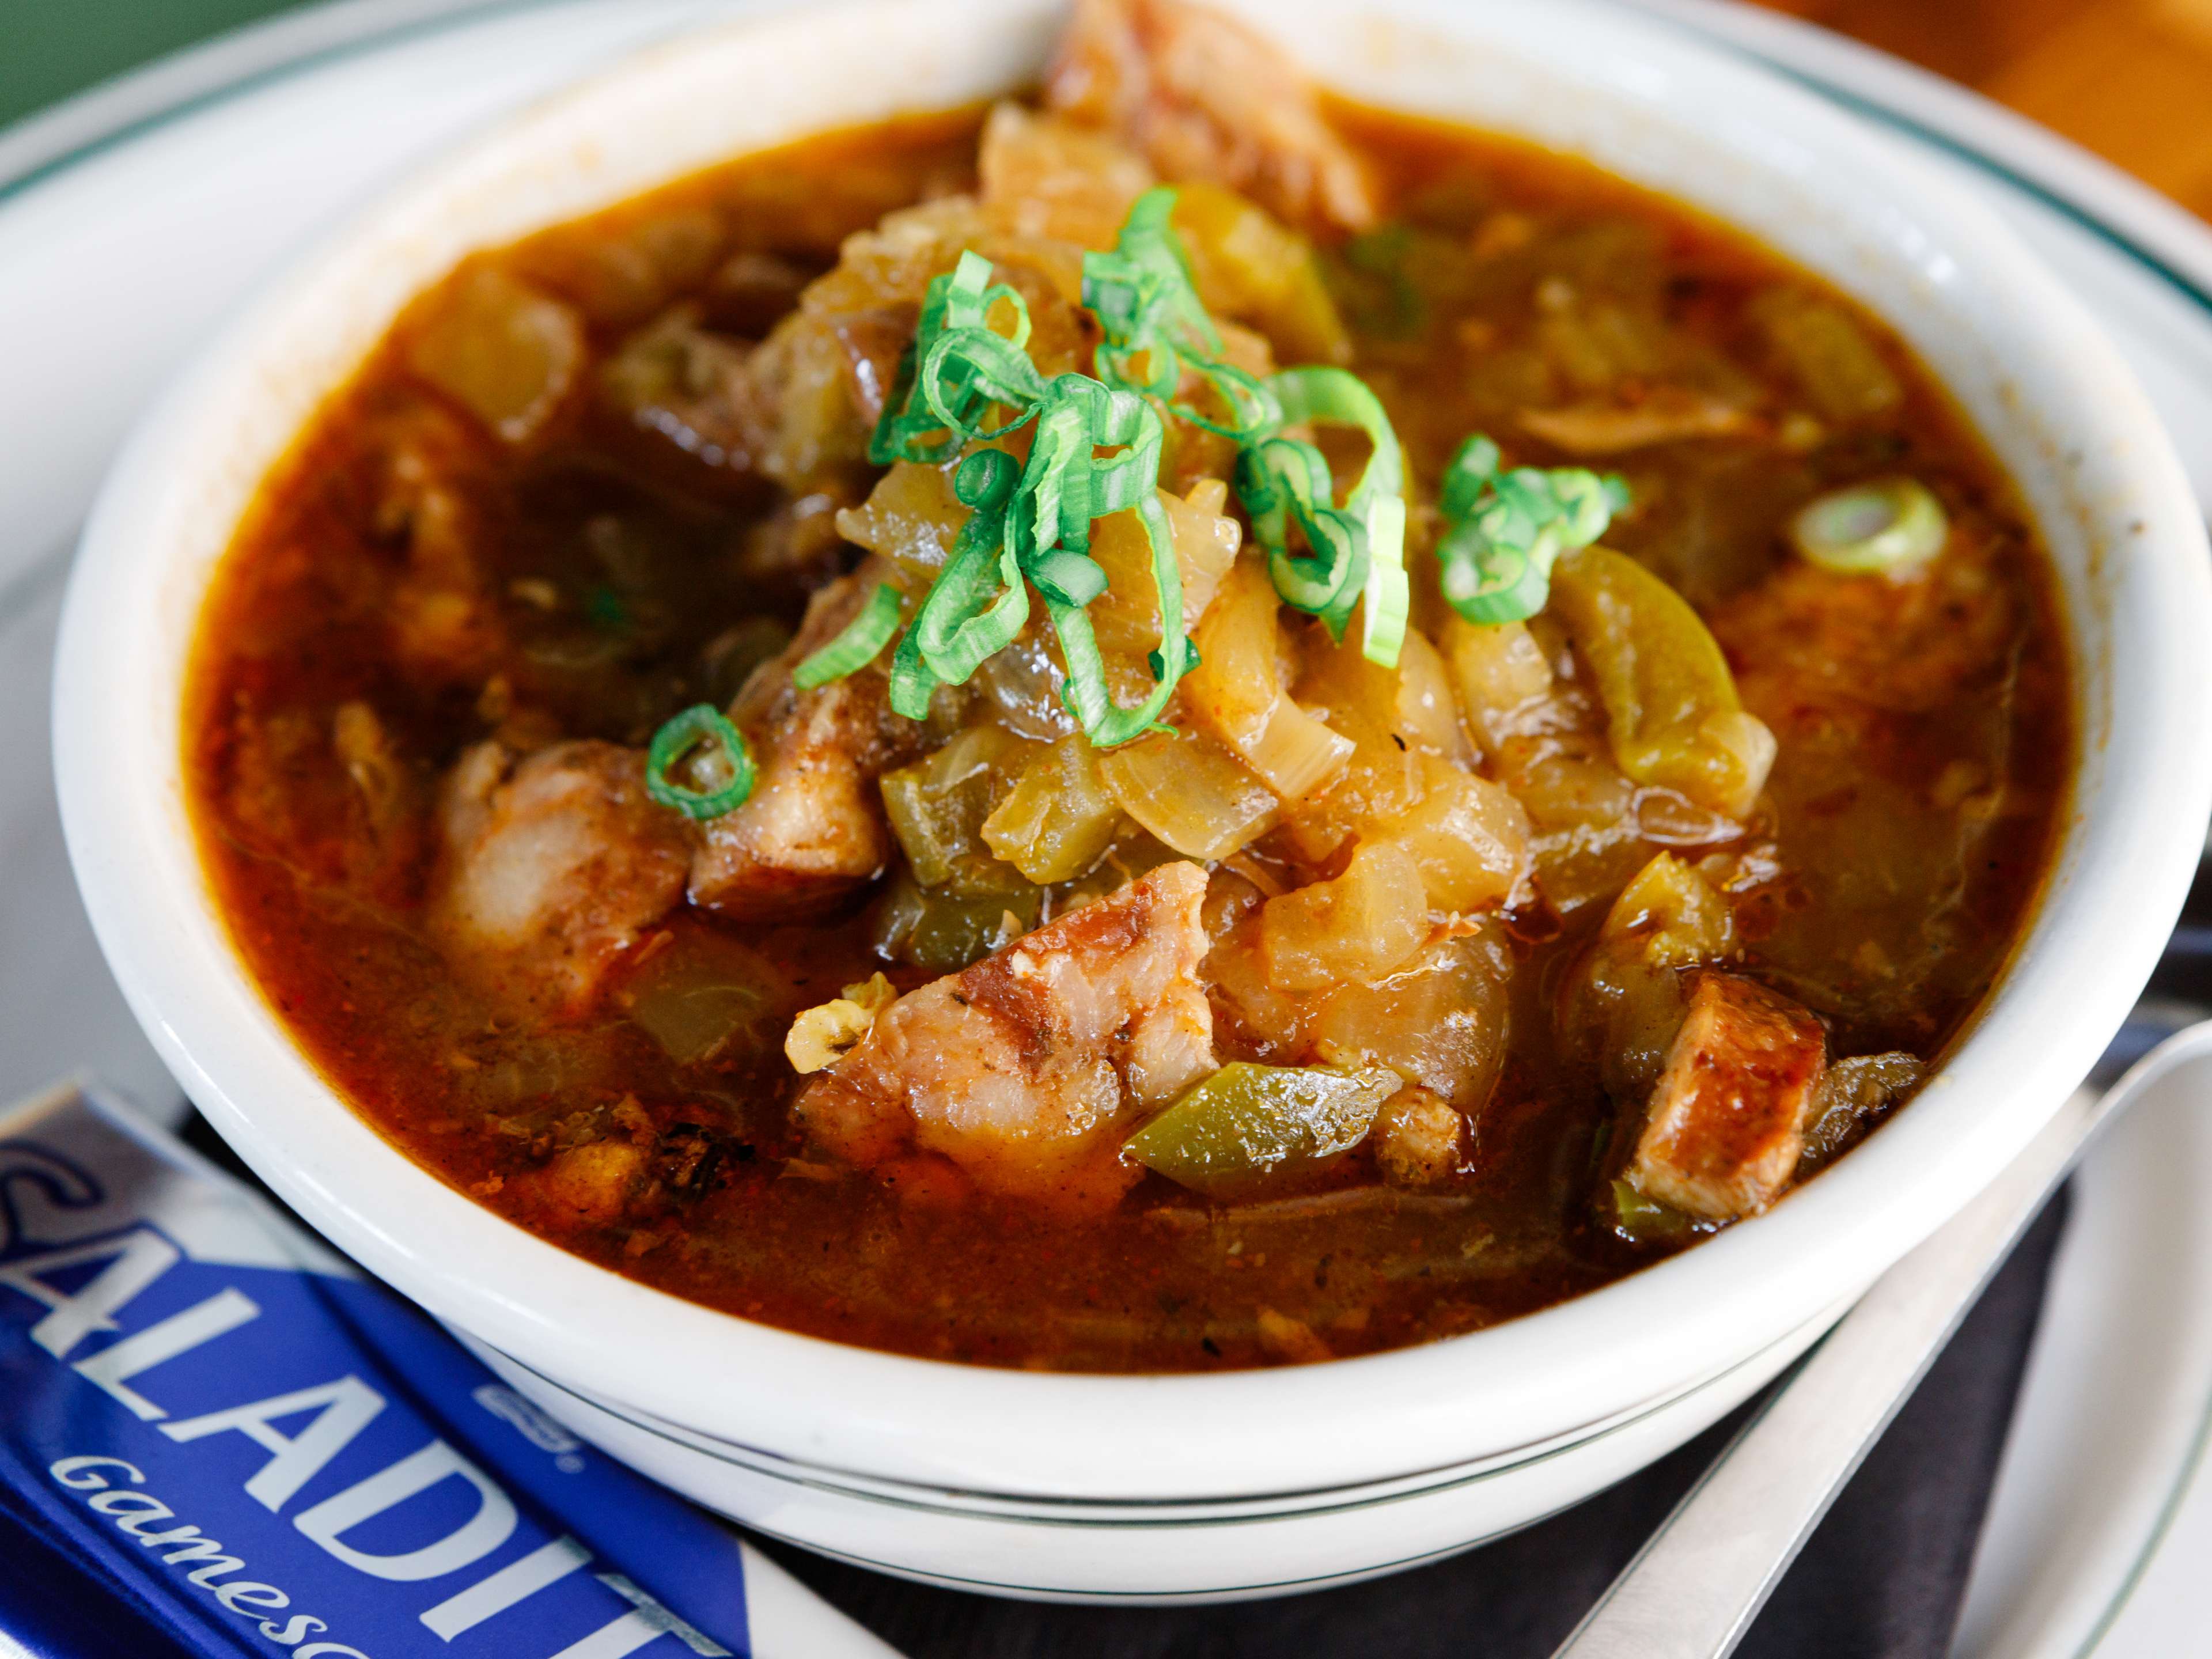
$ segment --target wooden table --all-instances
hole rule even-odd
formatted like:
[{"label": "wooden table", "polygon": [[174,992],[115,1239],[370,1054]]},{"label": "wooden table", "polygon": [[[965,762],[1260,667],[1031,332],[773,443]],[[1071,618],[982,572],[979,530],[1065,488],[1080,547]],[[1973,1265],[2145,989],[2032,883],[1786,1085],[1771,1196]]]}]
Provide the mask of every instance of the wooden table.
[{"label": "wooden table", "polygon": [[1955,79],[2105,155],[2203,216],[2212,217],[2212,0],[1755,0],[1760,3],[1853,36]]}]

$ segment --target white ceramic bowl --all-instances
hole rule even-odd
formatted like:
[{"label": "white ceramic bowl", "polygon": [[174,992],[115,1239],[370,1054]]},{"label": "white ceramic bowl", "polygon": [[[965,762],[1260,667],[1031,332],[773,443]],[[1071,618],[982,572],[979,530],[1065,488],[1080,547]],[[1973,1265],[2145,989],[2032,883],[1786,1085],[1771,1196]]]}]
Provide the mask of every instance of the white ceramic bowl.
[{"label": "white ceramic bowl", "polygon": [[1777,1370],[1875,1274],[1954,1211],[2024,1143],[2100,1052],[2155,958],[2195,861],[2212,794],[2212,584],[2198,512],[2151,410],[2087,316],[1988,215],[1832,109],[1747,64],[1596,3],[1248,0],[1269,29],[1352,95],[1514,133],[1583,155],[1742,226],[1856,295],[1898,325],[1954,391],[2021,485],[2061,573],[2084,734],[2081,776],[2048,896],[1997,994],[1936,1080],[1895,1123],[1771,1213],[1686,1255],[1557,1309],[1449,1342],[1316,1367],[1192,1377],[1065,1376],[958,1367],[848,1348],[745,1322],[646,1289],[520,1231],[412,1164],[348,1109],[297,1052],[234,953],[198,867],[180,781],[180,671],[210,575],[263,473],[410,297],[467,252],[592,210],[716,160],[819,129],[993,95],[1032,78],[1058,21],[1058,0],[971,0],[958,13],[915,0],[812,9],[741,24],[655,51],[533,111],[418,178],[252,302],[143,424],[114,471],[87,532],[60,640],[55,743],[69,847],[98,933],[133,1008],[191,1097],[261,1176],[345,1250],[471,1339],[518,1385],[621,1455],[701,1500],[777,1534],[900,1571],[1024,1593],[1122,1598],[1253,1593],[1380,1571],[1465,1545],[1573,1501],[1682,1441]]}]

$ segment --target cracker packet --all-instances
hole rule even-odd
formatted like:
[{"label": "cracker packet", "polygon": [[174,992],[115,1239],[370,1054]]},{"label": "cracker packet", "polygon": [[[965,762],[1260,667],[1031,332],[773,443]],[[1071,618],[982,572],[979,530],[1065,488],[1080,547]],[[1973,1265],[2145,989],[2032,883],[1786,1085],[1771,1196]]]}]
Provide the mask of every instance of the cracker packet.
[{"label": "cracker packet", "polygon": [[816,1597],[725,1526],[605,1456],[499,1380],[429,1318],[322,1245],[265,1199],[94,1087],[65,1085],[0,1114],[0,1642],[46,1659],[128,1654],[350,1659],[681,1659],[692,1656],[896,1659],[890,1650]]}]

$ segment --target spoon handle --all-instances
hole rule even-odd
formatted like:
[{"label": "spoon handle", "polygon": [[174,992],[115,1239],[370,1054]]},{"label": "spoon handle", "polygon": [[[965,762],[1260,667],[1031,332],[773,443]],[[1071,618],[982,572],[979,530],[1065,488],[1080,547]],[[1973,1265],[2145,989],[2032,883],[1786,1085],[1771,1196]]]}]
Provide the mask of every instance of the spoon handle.
[{"label": "spoon handle", "polygon": [[2095,1131],[2173,1066],[2212,1047],[2212,1023],[2170,1038],[2100,1097],[2080,1090],[1984,1193],[1878,1279],[1739,1433],[1589,1613],[1553,1659],[1721,1659],[1731,1652],[1822,1515]]}]

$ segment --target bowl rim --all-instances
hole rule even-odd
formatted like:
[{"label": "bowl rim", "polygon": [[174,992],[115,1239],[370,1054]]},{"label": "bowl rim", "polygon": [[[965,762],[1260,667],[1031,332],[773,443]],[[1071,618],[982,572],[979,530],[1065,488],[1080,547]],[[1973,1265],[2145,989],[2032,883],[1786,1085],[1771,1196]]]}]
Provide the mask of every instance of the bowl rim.
[{"label": "bowl rim", "polygon": [[1487,1451],[1474,1456],[1334,1485],[1272,1489],[1267,1492],[1107,1498],[986,1490],[975,1486],[931,1485],[781,1455],[660,1419],[623,1402],[595,1396],[484,1344],[479,1349],[526,1380],[531,1389],[728,1467],[746,1476],[934,1514],[948,1520],[1030,1522],[1091,1531],[1181,1529],[1305,1518],[1411,1503],[1450,1492],[1510,1479],[1533,1468],[1577,1455],[1687,1408],[1742,1376],[1771,1376],[1779,1353],[1794,1358],[1848,1309],[1843,1303],[1807,1314],[1776,1340],[1674,1389],[1592,1423],[1579,1425],[1544,1440]]},{"label": "bowl rim", "polygon": [[[902,1356],[796,1334],[678,1299],[574,1256],[481,1207],[382,1138],[289,1045],[216,915],[181,808],[181,738],[170,723],[135,719],[130,691],[149,689],[143,656],[174,641],[161,609],[197,595],[193,573],[174,568],[181,526],[216,487],[188,464],[224,455],[217,412],[253,391],[272,330],[342,278],[358,250],[424,204],[535,146],[571,160],[597,109],[724,59],[896,39],[920,9],[907,0],[857,0],[801,14],[749,17],[637,55],[434,161],[253,297],[142,421],[102,489],[70,580],[55,672],[55,757],[65,835],[98,938],[133,1011],[194,1101],[261,1176],[349,1255],[434,1313],[562,1384],[777,1455],[936,1486],[1112,1499],[1254,1495],[1368,1482],[1587,1430],[1718,1370],[1865,1283],[1992,1178],[2086,1071],[2153,965],[2194,866],[2212,796],[2212,579],[2201,517],[2156,416],[2081,307],[1986,210],[1813,94],[1726,52],[1590,0],[1557,0],[1537,21],[1498,1],[1369,0],[1386,57],[1432,27],[1462,37],[1602,28],[1613,91],[1634,100],[1639,65],[1734,94],[1729,119],[1893,190],[1905,227],[2041,326],[2010,342],[2077,398],[2070,434],[2123,488],[2109,507],[2083,513],[2112,538],[2104,627],[2129,648],[2099,665],[2124,723],[2081,731],[2083,778],[2094,753],[2101,787],[2073,802],[2048,890],[1990,999],[1910,1112],[1766,1215],[1680,1255],[1542,1311],[1445,1340],[1310,1367],[1188,1375],[1036,1374]],[[1028,41],[1054,0],[986,0],[975,9]],[[1277,0],[1266,21],[1315,27],[1326,0]],[[2067,616],[2077,653],[2086,623]]]}]

